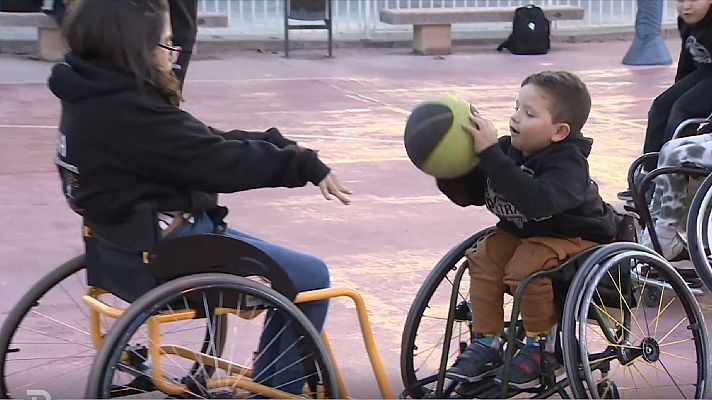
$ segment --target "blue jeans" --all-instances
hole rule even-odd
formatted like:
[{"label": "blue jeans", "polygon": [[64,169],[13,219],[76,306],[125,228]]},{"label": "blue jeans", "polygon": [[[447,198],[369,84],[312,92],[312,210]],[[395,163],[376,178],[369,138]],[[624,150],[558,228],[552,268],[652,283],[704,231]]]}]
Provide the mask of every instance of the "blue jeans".
[{"label": "blue jeans", "polygon": [[[265,321],[270,321],[263,329],[258,350],[259,357],[254,363],[253,380],[290,393],[301,394],[304,384],[304,369],[298,361],[301,357],[298,346],[294,345],[297,340],[297,333],[291,329],[284,329],[275,343],[270,343],[286,323],[281,315],[271,315],[269,311]],[[322,260],[254,237],[228,227],[225,234],[255,246],[273,258],[285,271],[299,292],[303,291],[327,288],[330,284],[328,267]],[[185,222],[174,230],[166,239],[197,234],[214,233],[215,225],[206,214],[196,215],[194,223]],[[297,305],[318,331],[322,329],[328,309],[328,300],[301,304]]]}]

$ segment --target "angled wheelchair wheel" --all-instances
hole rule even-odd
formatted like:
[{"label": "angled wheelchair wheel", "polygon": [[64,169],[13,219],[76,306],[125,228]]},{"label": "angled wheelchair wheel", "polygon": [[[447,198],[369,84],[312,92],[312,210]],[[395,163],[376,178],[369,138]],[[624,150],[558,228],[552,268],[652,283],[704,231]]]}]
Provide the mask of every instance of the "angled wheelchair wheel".
[{"label": "angled wheelchair wheel", "polygon": [[703,182],[697,191],[691,203],[687,224],[687,234],[690,257],[698,275],[706,285],[708,289],[712,290],[712,175],[709,175]]},{"label": "angled wheelchair wheel", "polygon": [[451,249],[436,265],[426,278],[411,306],[406,319],[401,344],[401,376],[405,389],[402,396],[413,398],[440,398],[455,395],[455,383],[444,378],[444,372],[455,360],[458,354],[463,351],[471,341],[471,329],[473,314],[469,300],[469,277],[465,256],[465,252],[492,230],[486,229],[475,234]]},{"label": "angled wheelchair wheel", "polygon": [[[573,398],[609,398],[613,393],[621,398],[709,398],[709,358],[707,330],[701,310],[688,286],[676,270],[658,255],[641,245],[629,243],[619,243],[606,246],[594,253],[578,271],[566,300],[562,321],[563,356]],[[651,308],[645,306],[643,297],[650,286],[660,289],[658,304]],[[664,281],[650,278],[652,276],[665,277]]]},{"label": "angled wheelchair wheel", "polygon": [[[81,298],[88,292],[84,255],[71,259],[42,278],[27,291],[7,315],[0,330],[0,398],[27,398],[29,390],[44,390],[53,397],[63,397],[78,398],[82,396],[97,347],[96,338],[92,339],[92,319],[89,309]],[[227,327],[219,324],[225,316],[217,320],[216,329],[218,348],[208,349],[206,339],[200,351],[219,355]],[[100,337],[113,326],[114,319],[99,315],[96,326]],[[101,297],[105,305],[121,309],[126,308],[129,304],[116,297],[106,294]],[[195,334],[209,335],[210,329],[204,324]],[[198,363],[194,363],[192,372],[197,373]]]},{"label": "angled wheelchair wheel", "polygon": [[[211,273],[182,277],[164,284],[137,299],[116,322],[96,358],[89,378],[85,398],[133,397],[144,398],[186,397],[209,398],[248,398],[256,396],[275,398],[286,398],[307,395],[311,397],[339,398],[332,364],[319,334],[300,310],[289,300],[268,286],[250,279],[232,275]],[[191,326],[205,324],[202,320],[215,321],[223,317],[224,321],[207,324],[214,327],[221,325],[226,327],[227,335],[220,340],[213,334],[206,336],[191,334]],[[221,356],[215,357],[208,352],[190,350],[201,348],[214,351],[221,340]],[[135,350],[132,343],[148,343],[146,348]]]},{"label": "angled wheelchair wheel", "polygon": [[36,283],[24,294],[7,315],[0,330],[0,396],[7,398],[25,398],[29,396],[28,390],[43,390],[54,396],[80,397],[95,353],[89,331],[89,322],[86,308],[80,300],[87,288],[83,256],[78,256],[66,262],[45,276]]}]

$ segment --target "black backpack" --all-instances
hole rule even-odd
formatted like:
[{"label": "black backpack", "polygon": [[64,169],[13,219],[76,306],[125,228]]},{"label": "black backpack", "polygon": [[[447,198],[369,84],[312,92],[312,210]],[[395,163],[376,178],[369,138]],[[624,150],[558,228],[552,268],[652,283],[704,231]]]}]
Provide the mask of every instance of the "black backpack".
[{"label": "black backpack", "polygon": [[498,52],[505,48],[509,49],[512,54],[528,55],[535,54],[546,54],[550,47],[550,23],[541,8],[535,5],[527,5],[529,6],[520,7],[515,10],[513,21],[513,30],[507,39],[497,48]]},{"label": "black backpack", "polygon": [[42,9],[43,0],[0,0],[0,12],[40,12]]}]

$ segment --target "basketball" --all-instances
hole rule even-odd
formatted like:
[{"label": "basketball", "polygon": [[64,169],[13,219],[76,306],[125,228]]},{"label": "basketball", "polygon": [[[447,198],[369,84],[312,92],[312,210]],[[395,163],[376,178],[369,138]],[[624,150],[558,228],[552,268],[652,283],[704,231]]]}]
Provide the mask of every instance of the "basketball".
[{"label": "basketball", "polygon": [[416,167],[430,175],[439,178],[456,178],[464,175],[477,165],[478,160],[474,151],[472,136],[462,128],[462,124],[468,122],[471,111],[471,106],[469,102],[453,96],[446,96],[438,99],[426,101],[419,104],[413,109],[407,120],[404,136],[404,143],[407,154]]}]

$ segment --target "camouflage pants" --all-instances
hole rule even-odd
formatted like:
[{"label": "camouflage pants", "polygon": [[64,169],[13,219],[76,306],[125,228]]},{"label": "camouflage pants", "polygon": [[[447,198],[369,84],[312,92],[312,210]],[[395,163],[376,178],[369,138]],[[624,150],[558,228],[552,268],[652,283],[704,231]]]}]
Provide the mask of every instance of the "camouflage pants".
[{"label": "camouflage pants", "polygon": [[[677,173],[660,175],[655,178],[655,189],[650,207],[651,217],[655,220],[675,226],[685,223],[684,206],[687,194],[688,179],[686,175]],[[658,162],[658,168],[686,165],[712,169],[712,134],[704,134],[702,135],[679,138],[667,142],[661,149]]]}]

